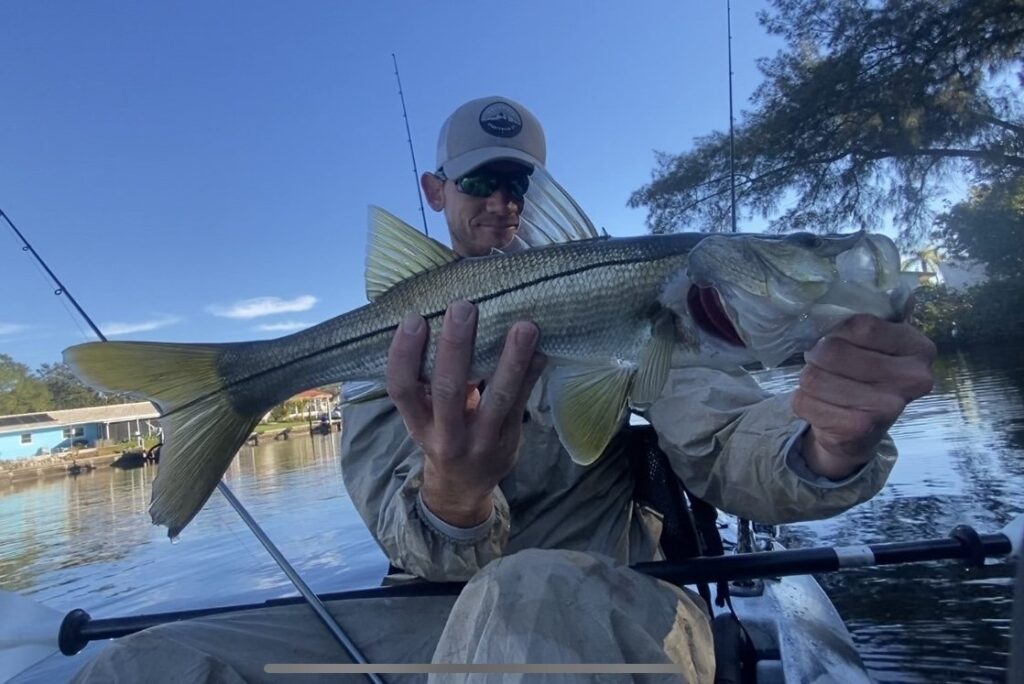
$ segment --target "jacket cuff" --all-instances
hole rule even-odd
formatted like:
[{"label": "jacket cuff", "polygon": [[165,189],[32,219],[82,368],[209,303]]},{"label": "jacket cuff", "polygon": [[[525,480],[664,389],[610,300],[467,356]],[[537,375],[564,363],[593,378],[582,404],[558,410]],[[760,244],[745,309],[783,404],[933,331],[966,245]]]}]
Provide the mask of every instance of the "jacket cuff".
[{"label": "jacket cuff", "polygon": [[484,539],[488,536],[497,517],[497,507],[492,504],[492,509],[490,515],[484,522],[469,528],[459,527],[449,524],[432,512],[422,499],[422,490],[416,496],[416,512],[427,525],[436,533],[448,538],[456,543],[473,544]]},{"label": "jacket cuff", "polygon": [[835,489],[845,487],[857,481],[877,457],[877,452],[871,460],[860,466],[851,474],[841,479],[832,479],[813,472],[808,465],[803,455],[801,447],[801,440],[811,426],[807,422],[800,420],[793,433],[789,438],[783,448],[786,466],[793,475],[807,484],[822,489]]}]

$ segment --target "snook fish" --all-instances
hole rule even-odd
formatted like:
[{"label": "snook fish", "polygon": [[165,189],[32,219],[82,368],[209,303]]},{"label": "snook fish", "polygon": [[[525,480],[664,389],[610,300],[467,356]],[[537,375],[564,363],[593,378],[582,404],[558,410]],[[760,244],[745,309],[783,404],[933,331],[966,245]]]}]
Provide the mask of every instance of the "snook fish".
[{"label": "snook fish", "polygon": [[383,380],[388,348],[397,326],[408,312],[422,313],[431,328],[423,373],[429,377],[445,309],[456,300],[474,301],[479,312],[472,377],[486,378],[494,371],[508,328],[517,320],[532,320],[540,327],[539,351],[548,357],[546,376],[556,430],[568,452],[580,465],[595,462],[621,426],[631,407],[645,407],[660,395],[671,365],[694,364],[733,368],[755,360],[771,365],[807,348],[845,318],[859,311],[894,320],[901,315],[910,292],[900,277],[898,251],[887,237],[864,233],[827,237],[803,234],[780,237],[749,234],[673,234],[620,238],[594,237],[476,258],[462,258],[381,209],[371,209],[367,286],[369,304],[295,334],[271,340],[222,344],[183,344],[136,342],[95,342],[68,348],[63,356],[83,381],[100,390],[137,394],[153,402],[160,410],[165,439],[150,508],[153,523],[166,525],[174,538],[205,504],[233,457],[267,411],[300,391],[332,383]]}]

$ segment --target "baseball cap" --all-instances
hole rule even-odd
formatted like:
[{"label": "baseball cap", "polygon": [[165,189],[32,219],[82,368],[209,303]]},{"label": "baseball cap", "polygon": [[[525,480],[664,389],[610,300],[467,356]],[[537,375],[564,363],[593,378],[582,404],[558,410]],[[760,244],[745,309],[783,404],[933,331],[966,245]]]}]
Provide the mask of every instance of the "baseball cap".
[{"label": "baseball cap", "polygon": [[486,163],[502,160],[516,161],[532,167],[543,167],[546,156],[546,146],[544,132],[537,118],[522,105],[508,98],[493,96],[473,100],[462,105],[451,114],[442,126],[438,143],[437,168],[442,169],[447,177],[456,179]]}]

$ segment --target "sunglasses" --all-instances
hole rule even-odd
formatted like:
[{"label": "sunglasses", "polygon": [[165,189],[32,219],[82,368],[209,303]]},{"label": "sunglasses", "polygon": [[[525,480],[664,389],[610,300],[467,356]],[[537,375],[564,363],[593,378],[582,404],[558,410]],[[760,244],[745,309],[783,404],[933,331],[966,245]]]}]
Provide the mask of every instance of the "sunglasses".
[{"label": "sunglasses", "polygon": [[[511,196],[518,201],[522,201],[529,187],[529,171],[502,173],[484,170],[479,170],[458,178],[453,181],[460,192],[478,198],[486,198],[491,196],[503,184]],[[449,180],[442,170],[438,170],[435,175],[442,180]]]}]

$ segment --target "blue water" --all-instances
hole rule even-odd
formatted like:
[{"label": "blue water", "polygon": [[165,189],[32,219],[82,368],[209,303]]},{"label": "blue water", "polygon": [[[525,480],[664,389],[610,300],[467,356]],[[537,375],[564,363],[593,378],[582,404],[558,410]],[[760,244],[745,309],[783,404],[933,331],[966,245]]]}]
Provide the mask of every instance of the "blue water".
[{"label": "blue water", "polygon": [[[146,512],[154,470],[152,466],[131,472],[104,468],[78,477],[0,489],[0,588],[20,592],[61,611],[84,607],[94,618],[249,602],[295,593],[290,584],[224,499],[217,493],[174,545],[149,520]],[[786,527],[783,538],[789,545],[844,544],[945,536],[954,525],[965,522],[985,531],[996,530],[1024,508],[1024,351],[994,349],[944,357],[937,366],[938,383],[932,395],[913,404],[892,431],[902,454],[885,489],[870,502],[832,520]],[[819,577],[846,621],[870,671],[879,681],[999,681],[1004,678],[1009,639],[1010,569],[1005,563],[971,571],[945,562],[861,570]],[[344,492],[337,455],[339,435],[303,437],[242,450],[225,476],[227,483],[316,592],[377,586],[388,565]],[[779,391],[793,385],[795,370],[784,369],[759,376],[764,385]]]}]

